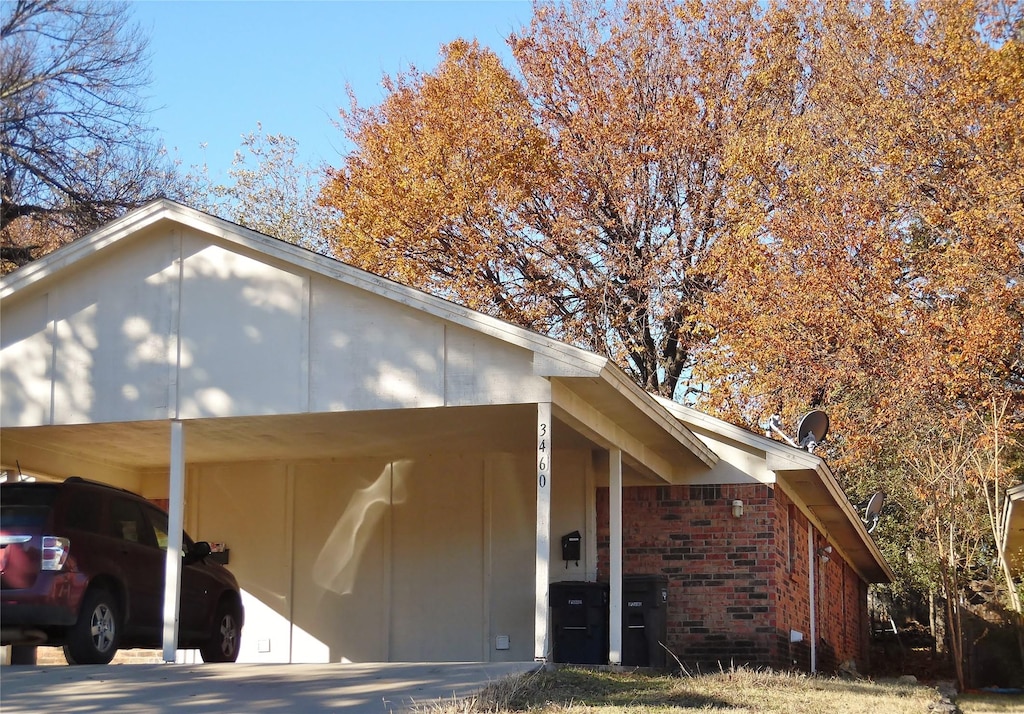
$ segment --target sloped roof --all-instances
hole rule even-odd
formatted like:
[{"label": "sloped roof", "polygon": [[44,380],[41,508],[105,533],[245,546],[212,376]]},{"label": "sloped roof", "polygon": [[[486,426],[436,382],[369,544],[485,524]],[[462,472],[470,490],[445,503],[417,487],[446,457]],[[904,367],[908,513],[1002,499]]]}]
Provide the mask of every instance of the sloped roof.
[{"label": "sloped roof", "polygon": [[724,439],[751,447],[763,455],[768,469],[774,472],[782,485],[833,544],[840,549],[857,572],[870,582],[892,582],[895,576],[853,505],[842,490],[828,465],[821,457],[721,420],[691,408],[658,397],[666,409],[696,433],[712,440]]},{"label": "sloped roof", "polygon": [[716,454],[684,426],[669,416],[653,397],[642,390],[607,358],[359,269],[339,261],[165,199],[159,199],[129,213],[86,236],[0,279],[0,301],[45,289],[66,271],[96,260],[114,246],[133,239],[147,229],[166,223],[186,226],[229,246],[343,283],[432,316],[530,351],[533,356],[533,374],[556,381],[569,380],[575,393],[584,394],[603,411],[630,422],[631,429],[645,441],[654,444],[663,458],[677,458],[682,452],[708,467],[717,462]]}]

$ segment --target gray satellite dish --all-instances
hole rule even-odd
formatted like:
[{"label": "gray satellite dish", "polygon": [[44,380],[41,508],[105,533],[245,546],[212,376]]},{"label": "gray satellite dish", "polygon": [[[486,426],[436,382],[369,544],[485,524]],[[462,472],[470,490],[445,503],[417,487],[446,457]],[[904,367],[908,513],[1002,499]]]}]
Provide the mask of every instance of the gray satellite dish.
[{"label": "gray satellite dish", "polygon": [[864,520],[868,533],[872,533],[877,526],[879,520],[880,514],[885,498],[885,494],[881,491],[877,491],[871,497],[865,510]]},{"label": "gray satellite dish", "polygon": [[829,426],[829,419],[825,412],[819,410],[815,410],[808,413],[802,418],[798,427],[798,434],[797,439],[799,448],[804,448],[809,452],[813,452],[814,448],[824,439],[828,432]]}]

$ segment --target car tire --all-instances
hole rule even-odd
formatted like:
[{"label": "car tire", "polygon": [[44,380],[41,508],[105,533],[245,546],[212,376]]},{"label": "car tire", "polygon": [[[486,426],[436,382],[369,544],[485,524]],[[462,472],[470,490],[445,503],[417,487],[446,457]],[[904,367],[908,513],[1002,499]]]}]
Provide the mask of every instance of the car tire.
[{"label": "car tire", "polygon": [[102,589],[94,589],[87,592],[83,599],[77,622],[67,632],[63,649],[68,664],[108,664],[119,649],[121,621],[117,601],[110,593]]},{"label": "car tire", "polygon": [[14,665],[37,665],[37,646],[33,645],[11,645],[9,664]]},{"label": "car tire", "polygon": [[200,653],[204,662],[236,662],[239,652],[241,633],[241,617],[238,605],[223,600],[218,606],[214,619],[209,639],[200,646]]}]

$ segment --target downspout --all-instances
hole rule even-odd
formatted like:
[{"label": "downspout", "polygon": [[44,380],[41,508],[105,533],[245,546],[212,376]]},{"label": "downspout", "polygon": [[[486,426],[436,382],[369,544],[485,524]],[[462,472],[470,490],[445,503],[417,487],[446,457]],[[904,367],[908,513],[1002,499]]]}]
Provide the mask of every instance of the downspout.
[{"label": "downspout", "polygon": [[816,612],[815,567],[814,527],[808,522],[808,553],[809,593],[809,605],[810,622],[809,626],[810,646],[810,671],[812,674],[816,673]]}]

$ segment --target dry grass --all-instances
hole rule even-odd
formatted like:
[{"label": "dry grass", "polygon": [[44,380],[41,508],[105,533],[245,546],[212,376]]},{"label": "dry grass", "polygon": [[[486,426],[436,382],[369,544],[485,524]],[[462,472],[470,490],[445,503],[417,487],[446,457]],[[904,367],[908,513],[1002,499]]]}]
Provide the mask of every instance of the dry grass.
[{"label": "dry grass", "polygon": [[956,702],[963,714],[1008,714],[1012,712],[1020,713],[1024,711],[1024,694],[964,694],[957,697]]},{"label": "dry grass", "polygon": [[536,714],[641,714],[703,712],[714,711],[735,714],[927,714],[930,705],[939,699],[936,689],[926,686],[827,678],[740,669],[713,674],[685,677],[563,668],[515,677],[493,684],[474,699],[444,703],[422,710],[431,714],[455,714],[525,712]]}]

